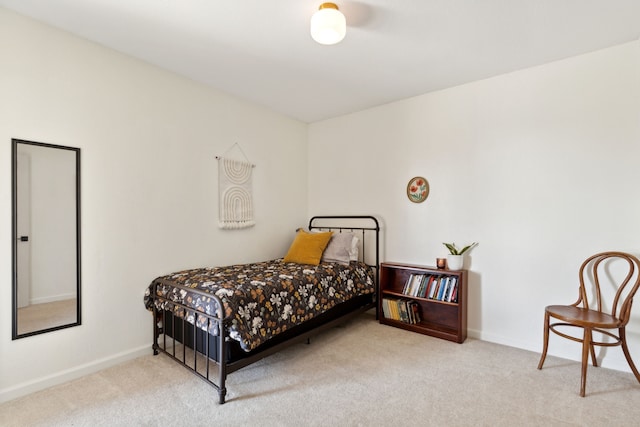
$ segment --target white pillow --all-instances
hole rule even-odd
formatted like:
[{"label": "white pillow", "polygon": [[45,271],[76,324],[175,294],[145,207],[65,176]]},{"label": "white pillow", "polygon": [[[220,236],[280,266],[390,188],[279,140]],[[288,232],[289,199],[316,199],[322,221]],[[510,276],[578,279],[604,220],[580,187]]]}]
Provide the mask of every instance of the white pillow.
[{"label": "white pillow", "polygon": [[354,233],[344,233],[347,234],[351,234],[352,236],[351,246],[349,250],[349,256],[351,261],[358,261],[359,251],[359,240],[358,236]]},{"label": "white pillow", "polygon": [[325,262],[334,262],[345,265],[349,265],[351,253],[350,253],[353,237],[348,233],[334,233],[323,253],[321,260]]},{"label": "white pillow", "polygon": [[[325,253],[329,250],[331,251],[327,257],[323,254],[322,261],[336,262],[344,264],[348,264],[351,261],[358,261],[359,257],[359,238],[354,232],[343,232],[335,231],[325,251]],[[327,230],[317,229],[313,229],[309,232],[316,233],[324,232]],[[345,258],[340,246],[347,250],[348,258]],[[336,236],[340,236],[333,245],[338,247],[331,248],[334,239]],[[349,242],[349,235],[351,239]]]}]

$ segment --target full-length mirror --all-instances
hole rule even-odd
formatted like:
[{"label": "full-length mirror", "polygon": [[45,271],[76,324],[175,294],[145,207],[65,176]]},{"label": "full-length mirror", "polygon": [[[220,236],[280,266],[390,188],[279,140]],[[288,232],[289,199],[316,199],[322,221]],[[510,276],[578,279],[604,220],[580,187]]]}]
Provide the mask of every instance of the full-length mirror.
[{"label": "full-length mirror", "polygon": [[13,275],[12,338],[16,339],[73,326],[80,325],[81,319],[80,306],[80,149],[24,140],[12,139],[12,195]]}]

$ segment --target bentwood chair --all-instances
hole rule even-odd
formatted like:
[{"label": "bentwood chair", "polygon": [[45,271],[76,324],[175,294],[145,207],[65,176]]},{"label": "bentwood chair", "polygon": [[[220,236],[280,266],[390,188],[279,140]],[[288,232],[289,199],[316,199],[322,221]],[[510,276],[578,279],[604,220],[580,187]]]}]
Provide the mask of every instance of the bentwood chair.
[{"label": "bentwood chair", "polygon": [[[604,252],[592,256],[583,262],[579,274],[579,298],[573,305],[548,305],[545,310],[543,351],[537,368],[541,370],[547,353],[550,330],[565,338],[582,343],[582,362],[580,396],[585,397],[587,367],[589,354],[594,367],[598,367],[594,346],[621,346],[627,361],[636,378],[640,383],[640,375],[630,355],[626,340],[625,327],[629,321],[633,298],[640,284],[640,261],[635,256],[620,252]],[[583,333],[581,338],[562,332],[558,329],[566,331],[569,327],[580,328]],[[605,302],[603,295],[608,293],[614,297],[610,303]],[[602,341],[594,340],[594,332],[602,336]],[[591,287],[586,286],[590,283]]]}]

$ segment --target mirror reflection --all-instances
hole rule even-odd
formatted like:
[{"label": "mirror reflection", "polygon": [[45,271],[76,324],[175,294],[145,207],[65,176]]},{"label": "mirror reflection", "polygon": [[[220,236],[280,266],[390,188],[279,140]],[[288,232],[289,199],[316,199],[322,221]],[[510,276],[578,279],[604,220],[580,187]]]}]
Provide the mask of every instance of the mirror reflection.
[{"label": "mirror reflection", "polygon": [[13,326],[12,337],[16,339],[80,324],[80,253],[79,210],[80,168],[79,149],[43,143],[12,139],[13,175]]}]

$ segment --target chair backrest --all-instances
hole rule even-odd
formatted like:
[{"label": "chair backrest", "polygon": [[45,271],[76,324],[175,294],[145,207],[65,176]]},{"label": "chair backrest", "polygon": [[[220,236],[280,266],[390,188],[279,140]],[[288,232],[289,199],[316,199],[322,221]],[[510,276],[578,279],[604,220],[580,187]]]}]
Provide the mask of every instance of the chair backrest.
[{"label": "chair backrest", "polygon": [[[629,322],[631,307],[634,296],[640,285],[640,260],[631,254],[620,252],[603,252],[592,256],[584,261],[580,269],[580,297],[576,304],[581,304],[585,308],[610,314],[620,320],[620,326],[624,326]],[[611,306],[607,308],[603,296],[602,283],[610,284],[615,295]],[[592,288],[588,289],[585,283],[591,283]]]}]

